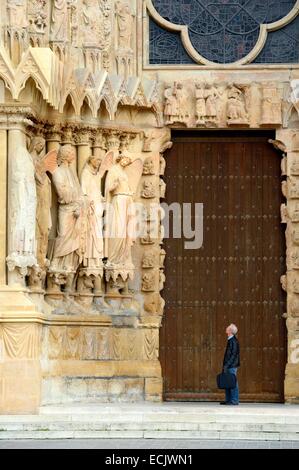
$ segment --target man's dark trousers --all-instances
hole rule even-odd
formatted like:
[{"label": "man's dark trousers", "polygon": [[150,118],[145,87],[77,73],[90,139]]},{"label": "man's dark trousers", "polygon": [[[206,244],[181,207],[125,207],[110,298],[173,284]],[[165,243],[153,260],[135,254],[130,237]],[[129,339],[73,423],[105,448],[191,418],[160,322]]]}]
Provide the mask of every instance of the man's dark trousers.
[{"label": "man's dark trousers", "polygon": [[[228,372],[233,374],[237,377],[237,370],[240,365],[240,351],[238,339],[234,336],[228,339],[223,362],[223,368],[224,372]],[[226,389],[226,402],[235,405],[239,404],[239,393],[238,380],[234,389]]]}]

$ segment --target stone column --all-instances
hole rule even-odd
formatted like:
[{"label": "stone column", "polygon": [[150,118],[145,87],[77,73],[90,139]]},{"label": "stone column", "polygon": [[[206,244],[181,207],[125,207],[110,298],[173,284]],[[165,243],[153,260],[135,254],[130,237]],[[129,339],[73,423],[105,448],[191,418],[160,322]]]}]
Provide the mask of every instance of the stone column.
[{"label": "stone column", "polygon": [[7,280],[6,269],[7,243],[6,239],[7,227],[7,152],[8,148],[7,141],[7,116],[1,117],[0,126],[0,212],[1,216],[0,219],[0,255],[1,253],[0,262],[0,286],[6,285]]},{"label": "stone column", "polygon": [[99,158],[103,158],[106,152],[105,140],[103,135],[102,131],[96,131],[93,136],[92,151],[93,155]]},{"label": "stone column", "polygon": [[106,145],[107,151],[109,151],[113,150],[117,153],[120,149],[121,141],[120,142],[121,132],[112,130],[110,131],[106,131],[104,134],[104,136],[106,140]]},{"label": "stone column", "polygon": [[[2,209],[0,227],[1,247],[2,251],[1,264],[0,311],[0,414],[14,414],[37,413],[41,397],[41,371],[40,360],[41,338],[41,323],[45,318],[38,310],[28,295],[28,291],[26,287],[24,274],[27,269],[25,262],[23,276],[18,266],[11,272],[6,280],[4,263],[12,245],[12,238],[15,228],[15,221],[13,215],[17,206],[18,175],[18,169],[15,165],[16,150],[21,146],[26,150],[26,125],[31,123],[23,114],[17,114],[17,107],[12,115],[8,109],[7,124],[7,130],[0,128],[1,176],[1,183],[0,187],[1,195],[0,202]],[[7,252],[5,242],[2,238],[8,239]],[[8,208],[6,212],[6,201],[8,201]]]},{"label": "stone column", "polygon": [[[70,145],[77,151],[74,141],[75,139],[74,132],[75,134],[75,127],[72,125],[68,125],[62,128],[61,145]],[[75,172],[76,170],[77,172],[77,159],[75,159],[74,163],[72,166]]]},{"label": "stone column", "polygon": [[91,154],[90,141],[91,134],[89,129],[81,129],[76,135],[76,139],[75,137],[77,148],[77,169],[79,178],[80,178],[83,168],[87,160]]},{"label": "stone column", "polygon": [[48,153],[52,150],[59,150],[61,141],[61,131],[60,126],[54,126],[48,130],[46,134],[47,150]]}]

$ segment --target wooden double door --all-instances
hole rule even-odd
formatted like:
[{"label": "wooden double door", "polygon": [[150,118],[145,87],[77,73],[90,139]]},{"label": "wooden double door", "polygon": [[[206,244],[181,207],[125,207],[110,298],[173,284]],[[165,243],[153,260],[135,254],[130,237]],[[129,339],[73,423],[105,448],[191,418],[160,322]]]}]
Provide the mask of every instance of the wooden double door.
[{"label": "wooden double door", "polygon": [[162,294],[166,302],[165,312],[160,335],[160,357],[164,382],[164,400],[203,400],[212,401],[220,399],[223,395],[216,387],[216,376],[221,369],[226,342],[225,329],[231,323],[238,325],[241,350],[241,366],[238,373],[241,401],[280,402],[284,399],[283,390],[286,359],[286,329],[283,314],[286,308],[286,299],[280,283],[280,277],[286,271],[284,226],[281,225],[280,206],[282,202],[281,187],[281,156],[267,141],[274,136],[266,132],[237,133],[228,131],[216,133],[212,132],[193,134],[183,133],[174,135],[174,145],[167,155],[167,170],[165,175],[167,186],[167,203],[203,203],[203,246],[195,250],[186,249],[184,239],[170,237],[165,240],[166,258],[166,284]]}]

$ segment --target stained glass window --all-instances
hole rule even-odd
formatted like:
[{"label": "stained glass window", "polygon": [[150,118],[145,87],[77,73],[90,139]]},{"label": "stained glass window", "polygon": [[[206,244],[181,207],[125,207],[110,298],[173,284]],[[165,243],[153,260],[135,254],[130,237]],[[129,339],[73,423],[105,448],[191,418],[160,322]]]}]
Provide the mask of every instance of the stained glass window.
[{"label": "stained glass window", "polygon": [[[196,51],[207,60],[222,64],[234,62],[244,58],[255,46],[259,37],[261,24],[268,24],[279,20],[286,16],[294,6],[297,0],[159,0],[152,0],[154,7],[161,16],[172,23],[180,25],[187,25],[191,42]],[[299,14],[290,24],[276,31],[269,32],[265,46],[254,62],[259,63],[294,63],[299,62]],[[168,31],[157,24],[154,20],[150,18],[150,64],[194,64],[194,61],[185,50],[179,33]]]}]

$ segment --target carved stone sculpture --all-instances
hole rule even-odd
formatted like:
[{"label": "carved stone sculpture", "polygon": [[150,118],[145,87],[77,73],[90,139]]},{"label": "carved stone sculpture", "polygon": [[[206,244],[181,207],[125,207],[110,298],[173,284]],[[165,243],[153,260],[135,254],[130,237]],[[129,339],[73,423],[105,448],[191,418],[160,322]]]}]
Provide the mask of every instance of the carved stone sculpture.
[{"label": "carved stone sculpture", "polygon": [[275,84],[269,84],[263,87],[262,110],[262,119],[261,124],[267,125],[268,124],[281,124],[282,120],[282,115],[281,98],[279,95],[279,91]]},{"label": "carved stone sculpture", "polygon": [[82,33],[83,37],[83,44],[87,46],[104,47],[104,34],[102,26],[103,22],[103,16],[101,10],[100,10],[98,1],[92,0],[83,0],[83,7],[82,11],[83,25]]},{"label": "carved stone sculpture", "polygon": [[143,146],[142,151],[145,152],[151,152],[151,145],[155,137],[155,132],[153,131],[149,131],[145,130],[143,134]]},{"label": "carved stone sculpture", "polygon": [[165,199],[166,193],[166,184],[164,180],[160,178],[159,186],[160,194],[160,199]]},{"label": "carved stone sculpture", "polygon": [[142,279],[142,291],[147,292],[151,292],[155,291],[155,274],[153,273],[144,273]]},{"label": "carved stone sculpture", "polygon": [[205,90],[204,95],[206,102],[206,112],[205,121],[209,122],[210,123],[217,123],[218,119],[218,115],[217,102],[220,97],[219,91],[217,89],[215,85],[211,84],[207,84]]},{"label": "carved stone sculpture", "polygon": [[295,223],[299,222],[299,206],[297,203],[294,211],[293,211],[291,219],[293,223]]},{"label": "carved stone sculpture", "polygon": [[151,181],[144,181],[142,190],[141,195],[143,198],[150,199],[155,197],[155,186],[153,182]]},{"label": "carved stone sculpture", "polygon": [[146,159],[143,166],[143,175],[153,175],[155,174],[155,170],[154,163],[153,159],[149,157],[149,158]]},{"label": "carved stone sculpture", "polygon": [[296,298],[296,300],[293,300],[292,304],[291,302],[290,310],[292,314],[292,315],[297,317],[299,312],[299,302]]},{"label": "carved stone sculpture", "polygon": [[166,161],[164,157],[162,156],[164,155],[160,155],[160,161],[159,172],[160,176],[164,176],[166,168]]},{"label": "carved stone sculpture", "polygon": [[286,291],[287,291],[287,277],[286,275],[282,275],[280,278],[281,285],[283,290]]},{"label": "carved stone sculpture", "polygon": [[235,85],[231,85],[228,92],[227,115],[228,120],[228,124],[248,124],[248,115],[246,107],[246,102],[243,90]]},{"label": "carved stone sculpture", "polygon": [[35,176],[37,196],[36,223],[37,260],[39,266],[44,272],[48,264],[47,256],[48,244],[48,238],[50,230],[52,226],[51,209],[52,200],[51,187],[51,182],[47,174],[47,170],[51,173],[57,168],[57,152],[54,151],[44,156],[45,142],[45,138],[40,137],[33,138],[29,149],[35,166]]},{"label": "carved stone sculpture", "polygon": [[105,257],[107,258],[106,273],[107,280],[112,278],[116,281],[117,277],[121,276],[124,281],[133,277],[134,267],[132,260],[132,246],[135,240],[135,227],[136,219],[134,203],[134,197],[142,174],[143,166],[142,162],[139,158],[133,162],[128,154],[124,153],[116,157],[115,163],[109,171],[106,179],[105,190],[105,194],[107,205],[105,248]]},{"label": "carved stone sculpture", "polygon": [[132,14],[130,6],[128,2],[117,1],[115,6],[116,16],[118,28],[118,48],[123,50],[132,49],[132,40],[134,20],[134,15]]},{"label": "carved stone sculpture", "polygon": [[190,117],[190,113],[188,104],[187,99],[188,97],[184,88],[184,86],[182,82],[178,82],[174,84],[176,98],[177,100],[177,105],[178,115],[177,122],[187,123],[187,122]]},{"label": "carved stone sculpture", "polygon": [[165,123],[167,125],[174,124],[175,120],[178,115],[178,104],[176,96],[173,89],[172,85],[167,85],[165,89],[164,95],[165,99],[165,105],[164,109]]},{"label": "carved stone sculpture", "polygon": [[292,141],[292,151],[295,152],[299,152],[299,132],[297,131],[293,134]]},{"label": "carved stone sculpture", "polygon": [[295,245],[299,245],[299,229],[294,229],[292,233],[292,238],[293,242]]},{"label": "carved stone sculpture", "polygon": [[161,248],[160,253],[160,268],[164,268],[164,265],[166,256],[166,252],[165,250]]},{"label": "carved stone sculpture", "polygon": [[292,264],[293,269],[299,269],[299,252],[297,251],[295,251],[291,254]]},{"label": "carved stone sculpture", "polygon": [[145,253],[142,260],[142,268],[146,269],[149,268],[154,268],[155,266],[155,253],[153,252],[147,252],[149,253]]},{"label": "carved stone sculpture", "polygon": [[46,0],[31,0],[29,3],[29,9],[28,13],[30,26],[30,31],[34,33],[45,34],[45,29],[47,25],[47,4]]},{"label": "carved stone sculpture", "polygon": [[299,175],[299,160],[296,160],[292,162],[290,170],[292,175],[297,176]]},{"label": "carved stone sculpture", "polygon": [[85,245],[83,254],[82,267],[79,274],[80,278],[78,281],[78,291],[85,292],[87,288],[94,287],[98,295],[102,290],[101,285],[103,274],[103,259],[104,255],[103,236],[103,214],[104,208],[101,190],[101,176],[99,171],[101,160],[94,156],[90,156],[83,169],[81,176],[81,185],[82,191],[86,198],[87,207],[86,222],[87,223]]},{"label": "carved stone sculpture", "polygon": [[53,41],[62,41],[66,40],[67,36],[68,18],[68,7],[67,0],[54,0],[52,12],[52,24],[51,28],[52,38]]},{"label": "carved stone sculpture", "polygon": [[282,204],[281,207],[281,223],[286,224],[284,223],[288,223],[289,217],[288,210],[286,204]]},{"label": "carved stone sculpture", "polygon": [[35,172],[34,163],[31,156],[26,147],[25,141],[15,143],[16,147],[12,150],[13,154],[11,159],[10,178],[11,185],[9,195],[9,221],[8,244],[8,252],[7,263],[9,271],[19,270],[23,276],[27,275],[27,268],[37,265],[36,252],[36,214],[37,200],[35,180]]},{"label": "carved stone sculpture", "polygon": [[163,298],[161,297],[159,293],[153,293],[155,294],[150,294],[146,297],[144,305],[144,310],[148,313],[152,315],[162,315],[164,310],[165,302]]},{"label": "carved stone sculpture", "polygon": [[29,268],[29,278],[28,276],[29,281],[30,291],[33,292],[39,292],[37,293],[44,292],[42,289],[44,285],[46,277],[46,271],[38,266],[34,266],[31,268]]},{"label": "carved stone sculpture", "polygon": [[27,28],[28,26],[27,11],[27,0],[8,0],[7,9],[8,7],[9,15],[9,25],[15,28]]},{"label": "carved stone sculpture", "polygon": [[152,237],[151,232],[151,224],[147,222],[146,225],[146,232],[145,236],[140,239],[141,244],[144,245],[151,245],[155,243]]},{"label": "carved stone sculpture", "polygon": [[290,187],[289,185],[288,192],[289,196],[291,199],[295,199],[299,198],[299,182],[295,181],[293,181],[289,180]]},{"label": "carved stone sculpture", "polygon": [[166,277],[164,271],[161,269],[160,268],[159,275],[159,291],[162,291],[164,289],[164,285],[166,280]]},{"label": "carved stone sculpture", "polygon": [[204,83],[196,82],[195,86],[196,90],[196,95],[195,93],[196,99],[196,115],[197,119],[196,124],[199,125],[205,125],[206,110],[205,91],[205,87]]},{"label": "carved stone sculpture", "polygon": [[288,164],[287,166],[288,161],[286,160],[288,160],[286,156],[282,158],[281,163],[281,174],[282,176],[286,176],[287,174],[287,168]]},{"label": "carved stone sculpture", "polygon": [[78,178],[72,168],[72,164],[75,158],[75,152],[72,146],[66,145],[61,148],[59,155],[59,166],[53,174],[53,181],[58,197],[59,206],[58,211],[58,235],[55,241],[54,246],[51,263],[49,271],[58,274],[67,274],[66,292],[72,291],[74,278],[79,265],[82,260],[86,242],[86,208],[85,199],[82,192]]},{"label": "carved stone sculpture", "polygon": [[84,250],[83,261],[83,267],[89,269],[97,269],[102,270],[103,266],[102,260],[104,256],[103,239],[103,231],[102,227],[103,223],[103,215],[104,207],[103,203],[104,199],[101,192],[101,177],[99,171],[101,160],[92,155],[87,161],[83,169],[81,176],[81,186],[83,194],[87,197],[88,204],[87,219],[87,226],[86,249]]}]

